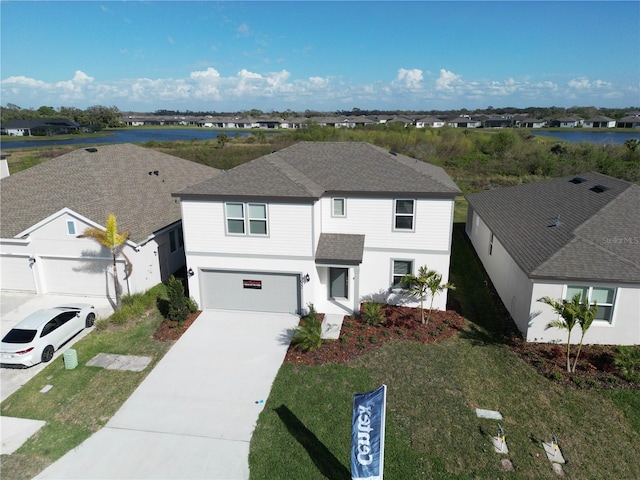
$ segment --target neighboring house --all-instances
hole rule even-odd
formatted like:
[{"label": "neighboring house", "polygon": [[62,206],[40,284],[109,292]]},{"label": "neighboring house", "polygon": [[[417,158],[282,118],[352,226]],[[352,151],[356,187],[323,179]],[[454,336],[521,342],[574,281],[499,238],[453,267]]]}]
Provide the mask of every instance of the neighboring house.
[{"label": "neighboring house", "polygon": [[131,144],[119,144],[76,150],[2,179],[0,186],[0,290],[114,297],[113,282],[109,274],[112,258],[110,252],[89,239],[77,238],[88,227],[103,228],[109,213],[116,214],[119,231],[129,230],[131,235],[123,251],[132,262],[133,270],[128,280],[123,278],[122,258],[117,262],[124,294],[141,292],[167,279],[169,275],[184,266],[184,253],[181,230],[180,204],[170,193],[219,174],[216,169]]},{"label": "neighboring house", "polygon": [[23,136],[67,134],[74,133],[80,128],[80,124],[67,119],[44,118],[29,120],[11,120],[2,124],[0,134],[12,136]]},{"label": "neighboring house", "polygon": [[527,341],[542,342],[566,341],[566,333],[556,328],[545,329],[548,323],[558,317],[550,307],[536,300],[545,297],[570,300],[577,292],[598,305],[598,315],[585,337],[585,343],[614,344],[640,344],[640,208],[640,186],[597,173],[578,175],[471,194],[467,196],[469,204],[466,231],[499,296]]},{"label": "neighboring house", "polygon": [[532,119],[526,118],[528,119],[523,119],[519,121],[519,126],[523,128],[541,128],[545,127],[548,123],[544,120],[538,119]]},{"label": "neighboring house", "polygon": [[570,128],[575,128],[579,127],[583,124],[584,120],[579,117],[566,117],[562,118],[558,118],[551,121],[551,127]]},{"label": "neighboring house", "polygon": [[482,122],[478,120],[474,120],[468,117],[459,117],[448,120],[447,123],[448,125],[454,128],[478,128],[482,127]]},{"label": "neighboring house", "polygon": [[445,122],[437,117],[429,116],[418,118],[415,123],[416,128],[427,128],[425,127],[438,128],[445,126]]},{"label": "neighboring house", "polygon": [[616,125],[616,120],[605,116],[597,116],[584,121],[583,126],[585,128],[614,128]]},{"label": "neighboring house", "polygon": [[[417,274],[419,267],[425,265],[441,273],[444,282],[448,281],[454,199],[461,191],[442,168],[365,143],[334,142],[326,143],[302,142],[234,168],[218,176],[175,193],[181,201],[190,292],[202,308],[302,313],[311,302],[319,312],[349,314],[357,311],[364,300],[417,305],[416,298],[406,298],[400,290],[400,279],[407,273]],[[434,307],[442,309],[446,307],[446,293],[436,297]]]},{"label": "neighboring house", "polygon": [[480,119],[484,128],[507,128],[512,127],[514,122],[512,118],[503,116],[496,115],[494,116],[488,116]]},{"label": "neighboring house", "polygon": [[636,116],[637,115],[627,116],[622,118],[617,121],[616,126],[619,128],[640,128],[640,115]]}]

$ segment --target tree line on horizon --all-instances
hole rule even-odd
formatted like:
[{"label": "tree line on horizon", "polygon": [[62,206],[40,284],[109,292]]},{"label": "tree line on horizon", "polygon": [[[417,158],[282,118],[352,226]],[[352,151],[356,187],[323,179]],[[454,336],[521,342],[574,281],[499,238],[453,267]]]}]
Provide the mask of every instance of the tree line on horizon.
[{"label": "tree line on horizon", "polygon": [[243,110],[232,112],[177,110],[162,109],[151,112],[123,112],[116,106],[96,105],[83,109],[71,106],[62,106],[57,109],[51,106],[42,106],[38,108],[24,108],[8,102],[5,106],[0,106],[0,122],[4,123],[14,119],[27,120],[43,118],[62,118],[74,121],[84,125],[98,125],[103,128],[120,126],[120,118],[125,114],[134,114],[156,116],[204,116],[237,115],[247,117],[261,117],[265,116],[277,118],[332,116],[387,116],[400,115],[416,118],[427,116],[448,118],[465,115],[475,116],[486,115],[511,115],[526,114],[530,117],[539,119],[577,116],[585,119],[601,116],[609,117],[616,120],[625,116],[631,111],[640,111],[640,107],[616,108],[601,108],[593,106],[576,106],[567,108],[554,106],[548,107],[530,107],[522,108],[489,106],[485,109],[417,110],[386,110],[354,108],[350,110],[325,111],[313,110],[296,111],[289,109],[282,111],[264,111],[257,109]]}]

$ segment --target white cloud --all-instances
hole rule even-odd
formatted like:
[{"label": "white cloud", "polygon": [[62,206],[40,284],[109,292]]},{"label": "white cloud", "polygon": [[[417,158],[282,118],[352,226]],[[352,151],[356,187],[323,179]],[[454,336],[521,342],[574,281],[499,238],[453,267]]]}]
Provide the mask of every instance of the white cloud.
[{"label": "white cloud", "polygon": [[412,90],[417,90],[421,88],[423,79],[423,74],[422,70],[418,69],[413,69],[409,70],[402,68],[400,68],[397,73],[395,85],[401,85]]},{"label": "white cloud", "polygon": [[450,71],[444,69],[440,69],[440,76],[436,79],[435,86],[436,90],[449,93],[453,93],[463,85],[463,83],[460,75],[457,75]]}]

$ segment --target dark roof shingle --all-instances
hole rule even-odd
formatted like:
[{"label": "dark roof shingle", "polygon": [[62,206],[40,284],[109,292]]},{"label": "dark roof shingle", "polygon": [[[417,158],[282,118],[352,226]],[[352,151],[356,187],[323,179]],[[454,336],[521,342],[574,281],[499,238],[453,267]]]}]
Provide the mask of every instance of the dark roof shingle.
[{"label": "dark roof shingle", "polygon": [[97,223],[103,225],[109,213],[116,214],[119,229],[131,231],[131,240],[137,243],[142,241],[155,232],[181,219],[180,203],[170,194],[204,179],[216,176],[221,172],[213,168],[132,144],[118,144],[97,147],[93,153],[90,149],[80,149],[50,160],[2,179],[0,193],[1,197],[0,238],[12,238],[61,209],[68,208]]}]

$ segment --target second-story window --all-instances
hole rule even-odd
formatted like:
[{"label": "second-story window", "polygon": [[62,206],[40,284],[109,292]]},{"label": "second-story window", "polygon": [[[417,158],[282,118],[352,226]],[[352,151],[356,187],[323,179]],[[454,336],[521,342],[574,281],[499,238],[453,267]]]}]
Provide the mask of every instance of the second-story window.
[{"label": "second-story window", "polygon": [[336,197],[332,199],[332,217],[346,217],[346,199],[342,197]]},{"label": "second-story window", "polygon": [[247,235],[264,236],[268,235],[268,224],[267,205],[259,203],[251,203],[227,202],[225,206],[227,233],[234,235]]},{"label": "second-story window", "polygon": [[394,209],[394,230],[407,231],[414,231],[415,204],[415,201],[412,199],[396,199]]}]

